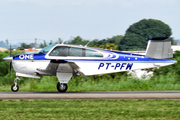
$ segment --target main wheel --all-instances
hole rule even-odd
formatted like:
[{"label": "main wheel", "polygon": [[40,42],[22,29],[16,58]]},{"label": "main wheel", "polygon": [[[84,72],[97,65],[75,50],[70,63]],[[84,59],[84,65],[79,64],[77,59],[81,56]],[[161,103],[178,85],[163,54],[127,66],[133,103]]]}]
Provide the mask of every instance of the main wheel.
[{"label": "main wheel", "polygon": [[60,92],[66,92],[66,91],[68,88],[67,84],[60,84],[58,81],[57,86],[57,90]]},{"label": "main wheel", "polygon": [[11,87],[11,89],[13,92],[17,92],[19,90],[19,86],[17,84],[16,87],[14,83]]}]

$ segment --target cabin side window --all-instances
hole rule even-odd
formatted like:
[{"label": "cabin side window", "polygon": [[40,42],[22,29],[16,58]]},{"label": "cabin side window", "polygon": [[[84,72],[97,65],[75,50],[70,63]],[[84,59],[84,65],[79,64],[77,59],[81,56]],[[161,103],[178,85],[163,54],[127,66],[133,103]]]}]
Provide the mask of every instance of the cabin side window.
[{"label": "cabin side window", "polygon": [[53,49],[49,55],[50,56],[68,56],[69,54],[69,47],[65,46],[57,46],[57,47]]},{"label": "cabin side window", "polygon": [[70,56],[74,56],[81,57],[83,56],[83,49],[81,48],[71,47],[70,50]]},{"label": "cabin side window", "polygon": [[102,54],[98,52],[93,50],[85,49],[85,57],[103,57],[103,54]]},{"label": "cabin side window", "polygon": [[49,55],[50,56],[66,56],[64,57],[68,56],[83,57],[103,57],[103,54],[102,54],[98,52],[93,50],[80,48],[74,47],[60,46],[58,46],[54,48]]}]

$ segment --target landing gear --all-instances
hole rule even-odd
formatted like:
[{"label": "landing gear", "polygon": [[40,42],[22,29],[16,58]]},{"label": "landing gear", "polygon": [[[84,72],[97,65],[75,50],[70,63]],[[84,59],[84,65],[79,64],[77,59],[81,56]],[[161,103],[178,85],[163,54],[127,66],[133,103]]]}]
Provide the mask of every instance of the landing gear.
[{"label": "landing gear", "polygon": [[60,92],[66,92],[66,91],[68,88],[67,84],[59,83],[58,81],[57,86],[57,90]]},{"label": "landing gear", "polygon": [[14,83],[11,87],[11,89],[13,92],[17,92],[19,90],[19,86],[15,84]]},{"label": "landing gear", "polygon": [[11,87],[11,89],[13,92],[17,92],[19,90],[19,86],[17,85],[17,81],[20,80],[17,76],[16,79],[14,81],[15,85],[14,83]]}]

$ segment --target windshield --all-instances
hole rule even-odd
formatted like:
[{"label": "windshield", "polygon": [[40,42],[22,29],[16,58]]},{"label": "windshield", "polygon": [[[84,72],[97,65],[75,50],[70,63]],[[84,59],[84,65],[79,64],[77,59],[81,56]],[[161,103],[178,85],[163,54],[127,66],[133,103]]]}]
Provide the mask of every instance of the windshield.
[{"label": "windshield", "polygon": [[49,52],[55,45],[56,44],[51,44],[53,45],[50,45],[42,49],[39,53],[44,53],[45,54]]}]

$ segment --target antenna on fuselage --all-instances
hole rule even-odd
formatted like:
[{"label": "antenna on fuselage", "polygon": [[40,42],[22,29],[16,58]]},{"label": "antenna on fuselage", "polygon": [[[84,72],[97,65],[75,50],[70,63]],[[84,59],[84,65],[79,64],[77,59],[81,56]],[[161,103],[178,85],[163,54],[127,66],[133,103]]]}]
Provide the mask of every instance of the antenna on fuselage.
[{"label": "antenna on fuselage", "polygon": [[87,47],[87,45],[95,38],[93,38],[84,46]]},{"label": "antenna on fuselage", "polygon": [[66,39],[61,43],[64,44],[64,43],[68,38],[70,35],[71,34],[69,34]]}]

